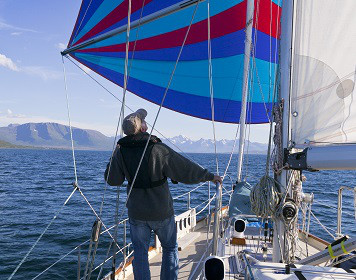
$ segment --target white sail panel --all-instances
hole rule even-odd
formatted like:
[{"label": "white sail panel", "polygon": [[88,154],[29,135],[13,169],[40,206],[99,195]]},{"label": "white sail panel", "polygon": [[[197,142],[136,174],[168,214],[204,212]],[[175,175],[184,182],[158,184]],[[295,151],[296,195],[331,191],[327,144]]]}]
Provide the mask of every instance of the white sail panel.
[{"label": "white sail panel", "polygon": [[355,15],[356,1],[352,0],[335,1],[331,0],[296,0],[293,59],[291,99],[291,139],[298,145],[303,145],[312,142],[316,144],[335,143],[356,143],[356,116],[355,83],[356,55],[356,19]]}]

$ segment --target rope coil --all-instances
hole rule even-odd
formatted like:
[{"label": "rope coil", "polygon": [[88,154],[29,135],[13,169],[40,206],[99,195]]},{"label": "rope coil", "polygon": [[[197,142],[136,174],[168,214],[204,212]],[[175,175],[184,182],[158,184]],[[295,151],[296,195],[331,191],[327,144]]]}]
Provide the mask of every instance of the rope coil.
[{"label": "rope coil", "polygon": [[267,218],[270,216],[276,216],[276,210],[279,203],[280,199],[279,193],[274,179],[266,175],[261,178],[261,180],[252,188],[250,196],[251,209],[258,217]]}]

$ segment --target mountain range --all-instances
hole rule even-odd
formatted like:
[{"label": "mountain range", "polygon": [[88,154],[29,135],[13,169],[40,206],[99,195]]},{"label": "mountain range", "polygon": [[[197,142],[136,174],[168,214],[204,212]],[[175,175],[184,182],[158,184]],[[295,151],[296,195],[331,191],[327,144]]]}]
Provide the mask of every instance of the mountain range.
[{"label": "mountain range", "polygon": [[[27,146],[52,148],[71,149],[71,141],[70,130],[68,126],[63,125],[56,123],[27,123],[22,125],[15,124],[11,124],[6,127],[0,127],[0,140],[16,145]],[[85,150],[111,150],[113,145],[114,137],[108,137],[98,131],[73,127],[72,132],[75,148]],[[209,139],[192,140],[184,136],[181,135],[166,139],[162,139],[163,142],[177,151],[183,151],[187,153],[213,153],[215,149],[213,140]],[[227,140],[223,139],[216,142],[216,146],[218,153],[230,153],[234,144],[234,140]],[[249,153],[266,153],[267,145],[255,142],[248,142]],[[238,151],[238,142],[237,140],[235,151]]]}]

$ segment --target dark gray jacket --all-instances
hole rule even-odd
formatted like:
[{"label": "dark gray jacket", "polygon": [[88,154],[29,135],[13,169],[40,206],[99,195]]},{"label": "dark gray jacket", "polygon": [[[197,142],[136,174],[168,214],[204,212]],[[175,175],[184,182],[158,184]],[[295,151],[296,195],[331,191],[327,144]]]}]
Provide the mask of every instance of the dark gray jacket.
[{"label": "dark gray jacket", "polygon": [[[153,140],[158,139],[152,148],[148,163],[149,174],[152,181],[158,181],[165,177],[170,178],[174,181],[180,182],[186,184],[196,184],[200,182],[211,181],[215,175],[211,173],[192,162],[176,152],[163,143],[156,137],[152,135]],[[136,184],[132,190],[127,204],[129,217],[133,219],[150,221],[166,219],[174,214],[173,203],[172,197],[170,193],[167,181],[160,186],[152,188],[136,188]],[[113,157],[109,176],[107,176],[109,165],[108,163],[105,173],[105,178],[110,186],[121,186],[126,178],[130,183],[133,179],[134,174],[129,174],[125,165],[130,159],[123,160],[119,145],[125,141],[139,141],[143,142],[147,141],[149,135],[145,132],[134,136],[127,136],[123,138],[118,142],[118,146],[115,151]]]}]

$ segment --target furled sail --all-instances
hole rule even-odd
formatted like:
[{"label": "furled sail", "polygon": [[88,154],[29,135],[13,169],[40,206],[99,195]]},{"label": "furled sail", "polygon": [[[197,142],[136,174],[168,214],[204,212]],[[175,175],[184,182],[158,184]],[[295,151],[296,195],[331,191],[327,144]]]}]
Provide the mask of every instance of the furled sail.
[{"label": "furled sail", "polygon": [[291,107],[291,121],[292,141],[301,146],[306,144],[349,143],[356,143],[356,104],[354,100],[355,89],[356,51],[356,19],[355,15],[356,1],[352,0],[336,1],[314,0],[297,0],[296,5],[295,36],[294,41]]},{"label": "furled sail", "polygon": [[[138,27],[130,31],[129,58],[129,77],[127,89],[137,95],[156,104],[160,104],[196,6],[194,5]],[[240,115],[242,84],[246,14],[246,0],[210,0],[210,28],[212,71],[214,94],[215,121],[238,123]],[[189,115],[205,119],[212,119],[209,80],[208,29],[208,1],[200,2],[189,33],[172,82],[163,105],[165,107]],[[281,12],[279,0],[255,0],[255,16],[253,32],[253,59],[251,59],[248,123],[266,123],[271,110],[275,76],[277,70],[279,25]],[[115,1],[109,0],[83,0],[81,8],[68,47],[73,47],[126,24],[128,16],[128,0]],[[126,38],[126,33],[122,33],[69,53],[73,58],[109,80],[121,86],[124,82],[124,73]],[[135,21],[182,1],[183,0],[132,0],[131,13],[131,21]]]}]

